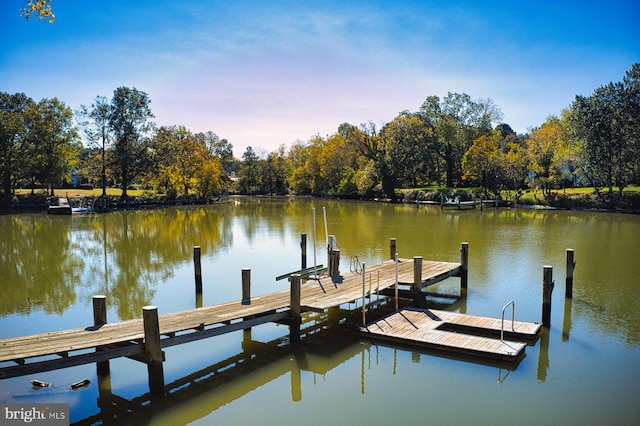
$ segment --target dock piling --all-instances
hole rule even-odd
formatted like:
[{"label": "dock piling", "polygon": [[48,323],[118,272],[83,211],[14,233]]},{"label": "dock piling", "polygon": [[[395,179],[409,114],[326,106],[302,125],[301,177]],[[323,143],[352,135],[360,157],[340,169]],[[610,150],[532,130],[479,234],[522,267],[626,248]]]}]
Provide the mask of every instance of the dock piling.
[{"label": "dock piling", "polygon": [[340,275],[339,274],[340,251],[337,247],[336,237],[333,235],[329,235],[327,239],[327,256],[328,272],[330,276]]},{"label": "dock piling", "polygon": [[290,281],[290,339],[291,343],[298,342],[300,341],[301,313],[301,283],[300,274],[292,274]]},{"label": "dock piling", "polygon": [[422,280],[422,268],[423,260],[422,256],[414,256],[414,281],[412,290],[414,293],[414,305],[417,307],[423,307],[423,301],[421,288]]},{"label": "dock piling", "polygon": [[202,283],[201,260],[201,246],[193,246],[193,256],[195,275],[195,288],[196,294],[202,294]]},{"label": "dock piling", "polygon": [[396,238],[390,238],[390,259],[395,261],[396,257],[397,250],[396,243],[397,245]]},{"label": "dock piling", "polygon": [[542,317],[542,322],[544,327],[550,327],[551,313],[551,305],[552,293],[554,285],[553,278],[553,270],[552,266],[546,265],[543,268],[543,286]]},{"label": "dock piling", "polygon": [[163,359],[158,316],[158,308],[155,306],[145,306],[143,309],[143,319],[145,352],[147,357],[146,362],[147,364],[150,393],[154,395],[164,395],[165,391],[164,386]]},{"label": "dock piling", "polygon": [[566,249],[566,277],[565,298],[572,298],[573,286],[573,276],[575,267],[574,254],[574,249]]},{"label": "dock piling", "polygon": [[[106,295],[93,295],[93,305],[94,327],[97,328],[107,323]],[[104,376],[109,375],[110,371],[110,364],[108,360],[106,361],[100,361],[96,363],[97,372],[98,376]],[[98,346],[95,351],[99,351],[101,350]]]},{"label": "dock piling", "polygon": [[242,268],[242,300],[241,305],[250,305],[251,303],[250,289],[251,283],[251,268]]},{"label": "dock piling", "polygon": [[301,236],[301,240],[300,244],[301,248],[301,269],[306,269],[307,267],[307,234],[302,232]]},{"label": "dock piling", "polygon": [[461,271],[460,275],[461,281],[461,290],[466,291],[468,283],[468,252],[469,242],[463,242],[460,249],[461,257]]}]

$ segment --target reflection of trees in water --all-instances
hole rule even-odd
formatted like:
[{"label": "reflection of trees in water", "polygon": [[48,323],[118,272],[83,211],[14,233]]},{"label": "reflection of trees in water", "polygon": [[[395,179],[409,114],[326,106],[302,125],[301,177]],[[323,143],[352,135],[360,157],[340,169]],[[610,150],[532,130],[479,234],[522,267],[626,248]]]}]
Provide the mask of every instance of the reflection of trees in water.
[{"label": "reflection of trees in water", "polygon": [[99,224],[93,228],[92,247],[88,247],[87,251],[94,259],[91,266],[87,271],[87,278],[90,284],[91,295],[101,293],[108,295],[110,305],[115,308],[121,320],[138,317],[142,306],[149,304],[156,294],[158,284],[173,276],[173,272],[179,264],[192,261],[193,245],[200,245],[206,253],[212,253],[228,245],[223,242],[220,227],[222,216],[219,211],[210,207],[195,207],[193,208],[176,208],[147,211],[115,212],[98,217]]},{"label": "reflection of trees in water", "polygon": [[177,265],[192,261],[193,245],[201,245],[205,253],[212,254],[227,247],[232,238],[230,226],[222,226],[231,219],[225,216],[228,206],[200,206],[191,208],[175,208],[145,211],[116,212],[88,217],[56,217],[39,214],[9,215],[0,218],[1,237],[0,242],[0,274],[3,278],[3,296],[0,300],[0,315],[28,312],[27,296],[38,303],[37,308],[47,312],[60,314],[76,303],[77,296],[89,303],[93,294],[107,294],[110,304],[118,313],[120,319],[139,317],[140,307],[150,303],[155,294],[158,283],[171,277]]},{"label": "reflection of trees in water", "polygon": [[70,222],[68,217],[52,217],[40,214],[2,216],[0,224],[2,235],[0,242],[0,276],[2,276],[2,296],[0,300],[0,314],[4,315],[22,312],[29,306],[28,297],[36,304],[31,309],[41,309],[48,313],[61,313],[75,302],[74,284],[78,282],[79,270],[82,266],[82,258],[70,252],[71,247],[69,239]]}]

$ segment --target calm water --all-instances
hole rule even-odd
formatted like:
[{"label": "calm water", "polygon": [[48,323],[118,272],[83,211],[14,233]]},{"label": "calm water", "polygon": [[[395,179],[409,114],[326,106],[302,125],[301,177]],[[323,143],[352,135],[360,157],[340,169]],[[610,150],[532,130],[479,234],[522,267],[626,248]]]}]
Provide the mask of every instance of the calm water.
[{"label": "calm water", "polygon": [[[157,305],[161,314],[194,308],[193,246],[201,245],[204,289],[203,305],[241,299],[241,268],[252,268],[252,295],[288,288],[287,280],[275,282],[275,276],[300,268],[300,233],[308,233],[308,263],[313,264],[312,207],[316,207],[318,263],[325,263],[323,211],[326,207],[328,233],[335,235],[342,255],[341,270],[348,270],[352,255],[369,264],[389,258],[389,238],[397,238],[399,256],[458,262],[460,242],[469,242],[470,271],[468,297],[459,299],[459,279],[453,278],[431,288],[430,306],[473,314],[500,317],[503,304],[514,299],[516,320],[540,321],[542,265],[552,265],[556,284],[552,302],[552,325],[527,351],[517,368],[448,357],[439,354],[360,341],[346,313],[332,309],[327,315],[308,315],[306,326],[316,330],[294,349],[286,344],[288,330],[286,326],[265,325],[254,328],[250,335],[239,332],[167,349],[164,369],[170,396],[162,400],[149,398],[146,367],[134,360],[111,360],[111,377],[98,381],[94,364],[0,381],[0,402],[65,402],[71,404],[71,421],[86,424],[298,424],[317,425],[356,424],[637,424],[640,418],[640,297],[640,216],[602,213],[529,210],[444,211],[438,208],[308,199],[237,199],[221,205],[175,208],[154,211],[120,212],[82,217],[56,217],[43,214],[0,216],[0,338],[86,326],[92,323],[91,296],[107,294],[109,322],[140,317],[143,305]],[[576,268],[573,300],[564,300],[565,249],[575,249]],[[92,384],[84,390],[70,391],[69,384],[87,378]],[[51,388],[33,389],[29,381],[34,378],[54,383]]]}]

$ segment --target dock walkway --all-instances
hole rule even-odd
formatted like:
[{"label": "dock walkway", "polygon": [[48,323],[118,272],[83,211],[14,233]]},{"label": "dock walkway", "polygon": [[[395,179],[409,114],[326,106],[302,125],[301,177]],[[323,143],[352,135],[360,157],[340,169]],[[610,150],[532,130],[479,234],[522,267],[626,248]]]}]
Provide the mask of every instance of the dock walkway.
[{"label": "dock walkway", "polygon": [[[144,319],[126,321],[0,340],[0,379],[102,361],[124,356],[146,362]],[[236,301],[157,316],[161,338],[160,345],[164,348],[251,327],[269,322],[287,322],[290,318],[291,291],[283,291],[252,297],[249,304]],[[362,298],[363,278],[361,273],[346,272],[336,276],[311,280],[301,286],[300,304],[303,311],[307,310],[319,311],[349,303]],[[423,261],[420,288],[434,284],[452,276],[458,276],[461,271],[461,263]],[[395,262],[391,260],[365,268],[365,278],[372,288],[381,291],[395,285]],[[398,259],[398,276],[400,285],[414,286],[414,260]]]}]

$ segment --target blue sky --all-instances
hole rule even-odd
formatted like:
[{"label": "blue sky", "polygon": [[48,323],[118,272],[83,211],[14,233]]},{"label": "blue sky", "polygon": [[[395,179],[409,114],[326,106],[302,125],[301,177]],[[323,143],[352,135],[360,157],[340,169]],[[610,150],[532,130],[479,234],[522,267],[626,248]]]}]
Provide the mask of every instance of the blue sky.
[{"label": "blue sky", "polygon": [[156,125],[183,125],[195,132],[211,130],[234,145],[234,155],[240,157],[248,145],[259,151],[271,151],[282,144],[333,134],[343,121],[356,125],[373,120],[380,127],[403,110],[416,111],[428,95],[446,96],[447,92],[468,93],[473,99],[490,98],[503,110],[504,120],[520,133],[541,125],[549,114],[557,114],[571,104],[576,94],[587,95],[610,81],[620,81],[633,62],[640,62],[640,1],[400,1],[210,1],[118,0],[102,1],[52,0],[56,21],[52,25],[36,20],[26,21],[18,15],[24,0],[1,0],[0,5],[0,92],[24,92],[35,100],[57,97],[74,110],[83,104],[90,105],[97,95],[111,96],[118,86],[135,87],[149,94]]}]

